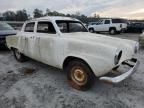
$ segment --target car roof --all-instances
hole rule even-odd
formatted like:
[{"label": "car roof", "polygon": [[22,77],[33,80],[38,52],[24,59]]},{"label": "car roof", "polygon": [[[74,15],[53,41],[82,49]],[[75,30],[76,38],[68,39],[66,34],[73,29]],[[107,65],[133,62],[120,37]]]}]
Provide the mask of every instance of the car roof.
[{"label": "car roof", "polygon": [[74,18],[69,17],[57,16],[48,16],[44,17],[36,18],[28,21],[36,21],[47,20],[51,21],[62,20],[67,20],[78,21],[80,21]]}]

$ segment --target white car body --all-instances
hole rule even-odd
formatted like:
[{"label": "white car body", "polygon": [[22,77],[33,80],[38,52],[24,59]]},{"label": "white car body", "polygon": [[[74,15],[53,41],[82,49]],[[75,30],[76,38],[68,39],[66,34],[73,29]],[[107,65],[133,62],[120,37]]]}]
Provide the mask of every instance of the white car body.
[{"label": "white car body", "polygon": [[[121,32],[122,30],[126,30],[127,28],[127,24],[125,23],[120,22],[118,23],[119,22],[115,23],[111,20],[117,20],[115,19],[102,19],[104,20],[100,20],[99,23],[93,24],[94,25],[89,25],[88,28],[89,30],[93,29],[95,33],[96,32],[109,32],[111,28],[114,28],[117,32]],[[120,20],[119,18],[118,20]]]},{"label": "white car body", "polygon": [[[11,48],[15,48],[19,50],[20,52],[29,57],[44,63],[58,68],[63,69],[63,65],[65,61],[68,57],[74,57],[79,58],[85,61],[91,68],[94,73],[97,77],[100,77],[106,74],[115,67],[119,65],[124,61],[130,59],[134,56],[136,50],[138,49],[136,45],[138,44],[137,42],[129,40],[110,37],[98,34],[94,34],[87,32],[66,33],[62,33],[56,23],[56,20],[65,20],[69,21],[70,20],[75,21],[79,21],[77,20],[72,18],[62,17],[42,17],[44,18],[33,19],[35,20],[28,21],[24,24],[22,30],[15,36],[7,37],[7,45],[11,50]],[[36,32],[37,26],[37,25],[39,21],[45,21],[52,22],[53,25],[56,31],[56,34],[38,33]],[[35,24],[34,28],[34,32],[24,32],[25,26],[25,25],[30,22],[34,22]],[[122,56],[118,64],[114,63],[115,56],[118,51],[122,51]]]}]

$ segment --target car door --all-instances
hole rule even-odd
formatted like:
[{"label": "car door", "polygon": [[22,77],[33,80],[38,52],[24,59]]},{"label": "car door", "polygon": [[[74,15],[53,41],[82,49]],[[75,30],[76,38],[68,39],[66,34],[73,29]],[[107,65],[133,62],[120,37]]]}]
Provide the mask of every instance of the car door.
[{"label": "car door", "polygon": [[95,31],[103,31],[103,20],[102,20],[96,24],[94,28],[95,28]]},{"label": "car door", "polygon": [[23,35],[25,35],[22,37],[25,37],[25,41],[24,54],[34,59],[37,59],[38,58],[40,54],[39,53],[39,44],[38,43],[39,41],[35,34],[35,22],[30,22],[26,24]]},{"label": "car door", "polygon": [[58,42],[56,42],[58,37],[58,34],[57,36],[56,31],[52,23],[48,21],[39,21],[37,25],[36,37],[39,38],[40,58],[41,58],[40,62],[41,61],[47,64],[52,66],[56,66],[57,62],[56,63],[57,59],[57,54],[56,50],[58,50],[57,47],[56,48]]},{"label": "car door", "polygon": [[105,20],[104,23],[103,31],[109,31],[110,25],[111,23],[109,19],[107,20]]}]

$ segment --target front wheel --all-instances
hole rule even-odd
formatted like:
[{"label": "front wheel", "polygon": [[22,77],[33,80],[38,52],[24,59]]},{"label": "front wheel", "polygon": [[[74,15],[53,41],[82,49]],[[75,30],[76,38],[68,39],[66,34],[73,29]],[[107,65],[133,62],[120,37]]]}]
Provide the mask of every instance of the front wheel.
[{"label": "front wheel", "polygon": [[19,51],[18,49],[13,49],[14,57],[15,57],[17,61],[22,62],[26,61],[26,57],[20,52]]},{"label": "front wheel", "polygon": [[74,61],[70,62],[66,68],[67,76],[69,84],[74,88],[78,90],[84,91],[90,89],[92,86],[94,82],[94,75],[91,70],[84,62],[77,60],[78,61]]}]

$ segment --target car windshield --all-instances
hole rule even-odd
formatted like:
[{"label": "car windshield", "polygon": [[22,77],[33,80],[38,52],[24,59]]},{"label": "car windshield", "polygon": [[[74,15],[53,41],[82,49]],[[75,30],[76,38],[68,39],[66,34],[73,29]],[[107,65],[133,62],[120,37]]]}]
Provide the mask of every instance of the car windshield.
[{"label": "car windshield", "polygon": [[9,25],[6,23],[0,23],[0,30],[13,30],[13,28]]},{"label": "car windshield", "polygon": [[59,28],[62,33],[66,33],[79,32],[88,32],[88,31],[81,22],[75,21],[67,21],[61,20],[57,20],[56,23],[57,24]]}]

